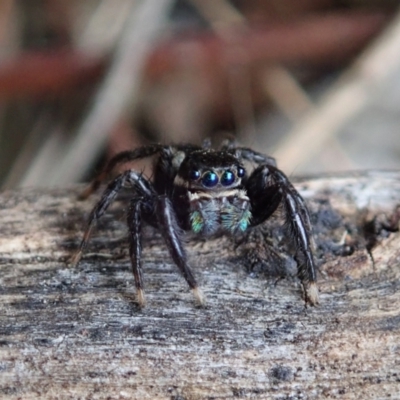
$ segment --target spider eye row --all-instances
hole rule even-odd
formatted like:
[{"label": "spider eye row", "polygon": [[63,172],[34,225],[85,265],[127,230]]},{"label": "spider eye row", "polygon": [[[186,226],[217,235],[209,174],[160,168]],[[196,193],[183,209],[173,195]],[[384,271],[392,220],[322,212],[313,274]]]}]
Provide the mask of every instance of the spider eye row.
[{"label": "spider eye row", "polygon": [[201,181],[204,187],[213,187],[217,185],[219,180],[218,176],[215,172],[209,171],[208,171],[204,173],[204,174]]},{"label": "spider eye row", "polygon": [[[222,186],[230,186],[235,182],[236,178],[235,173],[230,170],[225,170],[220,178],[214,171],[206,171],[202,176],[200,170],[192,170],[189,174],[189,180],[195,181],[201,178],[201,182],[204,187],[211,188],[216,186],[220,182]],[[245,175],[245,171],[242,167],[238,167],[237,175],[240,179]]]},{"label": "spider eye row", "polygon": [[200,171],[196,170],[191,170],[189,174],[189,176],[190,180],[194,180],[192,181],[199,179],[201,175]]}]

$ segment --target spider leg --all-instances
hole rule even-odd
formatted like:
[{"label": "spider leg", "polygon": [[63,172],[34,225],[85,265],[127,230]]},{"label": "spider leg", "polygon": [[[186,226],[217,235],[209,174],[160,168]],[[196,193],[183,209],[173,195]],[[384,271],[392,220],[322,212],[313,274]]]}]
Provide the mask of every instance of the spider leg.
[{"label": "spider leg", "polygon": [[295,248],[295,258],[298,264],[298,275],[304,287],[307,302],[314,304],[318,304],[318,289],[316,283],[316,270],[315,263],[312,251],[313,243],[309,215],[304,201],[300,195],[293,186],[283,172],[271,165],[262,165],[255,169],[250,177],[246,185],[247,192],[251,200],[254,219],[253,218],[252,225],[258,225],[267,219],[276,209],[281,202],[286,216],[286,225]]},{"label": "spider leg", "polygon": [[137,295],[137,301],[140,306],[144,306],[145,302],[142,274],[141,255],[142,250],[141,235],[141,216],[143,209],[143,207],[149,203],[148,199],[142,197],[138,197],[131,200],[128,212],[127,219],[130,237],[130,248],[129,248],[132,270],[134,276]]},{"label": "spider leg", "polygon": [[259,165],[270,165],[276,167],[277,165],[275,158],[255,151],[249,148],[243,147],[235,147],[231,145],[226,146],[226,150],[235,155],[237,158],[247,160],[245,161],[253,162]]},{"label": "spider leg", "polygon": [[170,201],[166,196],[159,196],[157,203],[157,211],[159,227],[166,242],[172,258],[188,284],[197,300],[200,304],[204,304],[204,299],[196,281],[187,263],[186,253],[180,237],[180,229],[177,221],[176,216]]},{"label": "spider leg", "polygon": [[79,200],[83,200],[87,198],[98,189],[101,184],[117,166],[139,159],[147,158],[163,150],[165,146],[157,144],[149,145],[150,146],[141,147],[131,151],[127,151],[121,152],[117,154],[111,159],[103,170],[89,185],[79,196]]},{"label": "spider leg", "polygon": [[79,263],[83,252],[87,245],[94,223],[103,215],[114,200],[121,189],[126,185],[133,186],[139,194],[149,197],[154,195],[153,189],[148,181],[140,174],[132,170],[128,170],[118,176],[107,186],[100,199],[91,212],[88,219],[87,226],[78,250],[72,261],[72,265],[75,266]]}]

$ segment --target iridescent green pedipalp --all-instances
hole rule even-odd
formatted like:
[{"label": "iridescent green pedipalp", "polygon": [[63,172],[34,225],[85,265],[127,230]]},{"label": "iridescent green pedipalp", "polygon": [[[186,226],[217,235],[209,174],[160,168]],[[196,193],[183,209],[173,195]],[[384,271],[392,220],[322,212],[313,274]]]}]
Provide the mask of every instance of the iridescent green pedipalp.
[{"label": "iridescent green pedipalp", "polygon": [[193,232],[196,233],[200,233],[204,226],[204,220],[200,212],[199,211],[195,211],[191,213],[190,217],[191,227]]},{"label": "iridescent green pedipalp", "polygon": [[251,216],[251,212],[247,210],[248,211],[245,211],[240,221],[239,222],[239,228],[243,233],[248,227],[250,222]]},{"label": "iridescent green pedipalp", "polygon": [[222,225],[229,231],[233,233],[239,230],[243,232],[248,228],[250,222],[251,214],[249,210],[244,211],[242,214],[238,213],[233,206],[225,209],[221,215]]}]

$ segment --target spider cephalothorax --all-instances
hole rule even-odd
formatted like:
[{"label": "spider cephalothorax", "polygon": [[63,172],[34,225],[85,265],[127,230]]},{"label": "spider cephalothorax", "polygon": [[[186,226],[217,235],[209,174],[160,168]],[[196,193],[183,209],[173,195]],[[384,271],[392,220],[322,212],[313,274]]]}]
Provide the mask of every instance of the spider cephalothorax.
[{"label": "spider cephalothorax", "polygon": [[[190,145],[178,145],[172,146],[152,145],[117,154],[108,164],[104,171],[89,187],[81,197],[85,198],[98,188],[101,183],[116,166],[138,159],[154,156],[154,176],[151,181],[134,170],[128,170],[116,177],[107,187],[99,201],[91,212],[86,230],[73,264],[78,263],[88,240],[93,223],[101,217],[123,187],[131,187],[132,193],[127,219],[130,236],[130,255],[137,291],[139,304],[144,305],[141,259],[141,224],[142,220],[160,229],[174,261],[198,299],[202,299],[197,283],[187,263],[181,236],[182,231],[191,231],[194,235],[209,236],[221,233],[235,235],[262,223],[274,213],[282,203],[289,235],[293,242],[295,250],[295,258],[298,264],[298,275],[305,289],[306,301],[315,305],[318,301],[315,267],[312,251],[311,229],[308,212],[303,200],[284,174],[277,167],[274,159],[247,148],[236,147],[229,143],[216,150]],[[244,161],[255,166],[246,171]]]},{"label": "spider cephalothorax", "polygon": [[174,180],[175,190],[175,197],[185,204],[185,210],[189,210],[189,226],[184,227],[199,235],[208,236],[220,232],[235,233],[239,231],[245,231],[249,225],[251,216],[249,199],[242,185],[242,180],[245,175],[245,170],[235,157],[224,151],[196,150],[186,157],[180,166]]}]

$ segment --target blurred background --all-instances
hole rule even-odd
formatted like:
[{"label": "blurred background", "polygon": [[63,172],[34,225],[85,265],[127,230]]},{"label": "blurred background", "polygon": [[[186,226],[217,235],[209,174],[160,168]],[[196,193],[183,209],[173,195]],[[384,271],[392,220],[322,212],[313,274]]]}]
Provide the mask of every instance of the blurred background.
[{"label": "blurred background", "polygon": [[398,0],[62,0],[0,0],[0,187],[7,188],[26,186],[63,186],[89,179],[109,157],[117,152],[153,142],[186,142],[201,143],[206,137],[217,143],[227,137],[235,136],[240,143],[276,157],[279,165],[288,175],[294,175],[346,170],[400,167],[400,23]]}]

